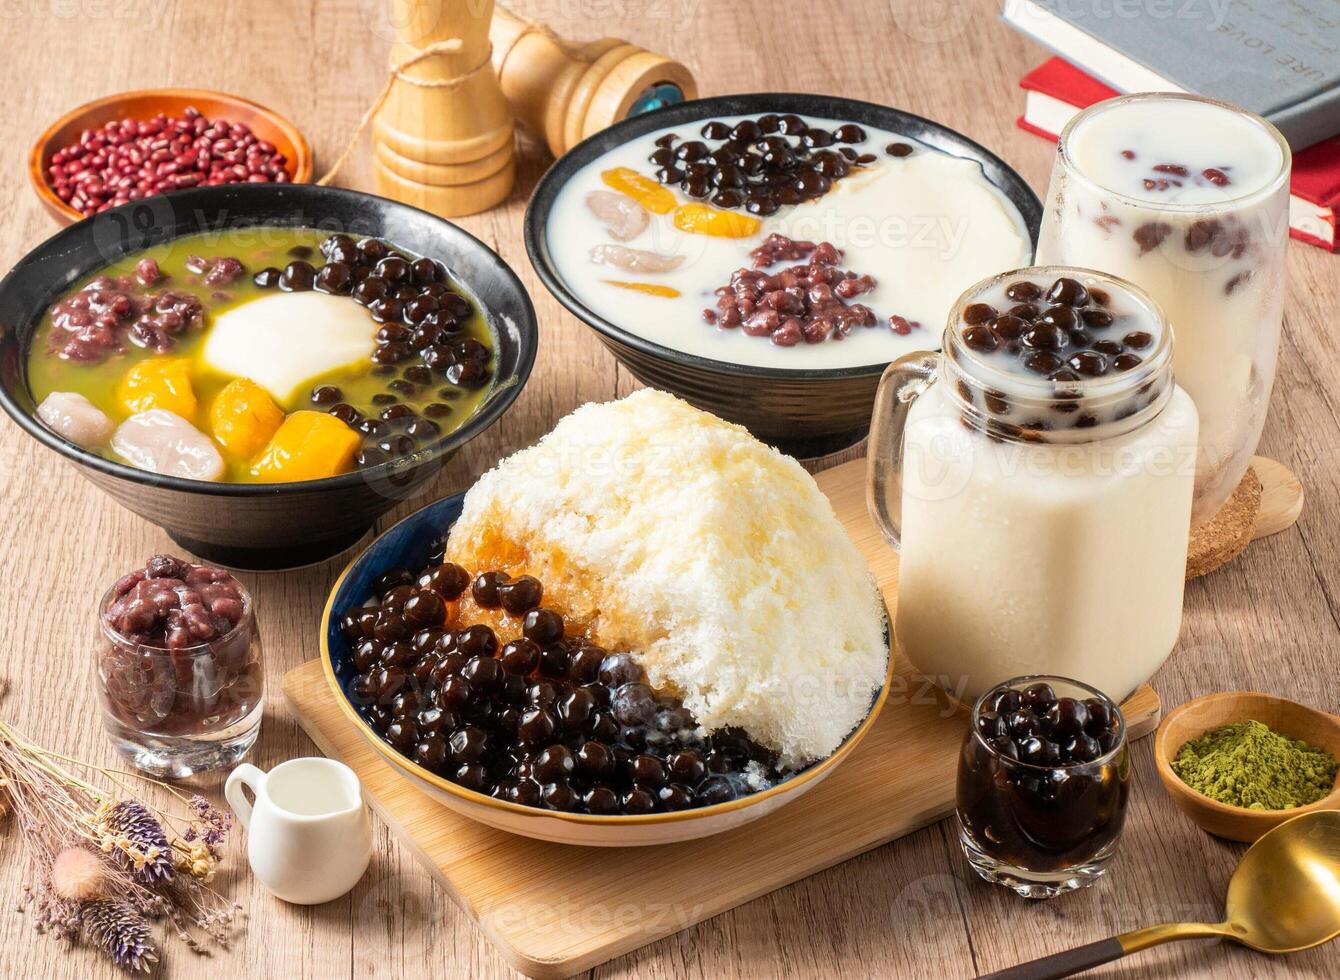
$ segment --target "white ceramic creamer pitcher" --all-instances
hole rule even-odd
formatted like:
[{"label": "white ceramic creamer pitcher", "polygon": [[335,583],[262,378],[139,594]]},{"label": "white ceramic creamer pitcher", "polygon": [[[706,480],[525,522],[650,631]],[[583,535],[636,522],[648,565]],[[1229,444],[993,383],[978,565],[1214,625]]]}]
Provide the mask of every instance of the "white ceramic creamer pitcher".
[{"label": "white ceramic creamer pitcher", "polygon": [[[294,759],[276,766],[268,774],[252,764],[242,764],[231,772],[225,786],[225,797],[248,834],[248,860],[255,876],[267,890],[287,902],[309,905],[324,903],[346,894],[362,877],[371,859],[371,823],[356,774],[344,764],[330,759],[315,757]],[[249,803],[242,788],[250,788],[256,801]]]}]

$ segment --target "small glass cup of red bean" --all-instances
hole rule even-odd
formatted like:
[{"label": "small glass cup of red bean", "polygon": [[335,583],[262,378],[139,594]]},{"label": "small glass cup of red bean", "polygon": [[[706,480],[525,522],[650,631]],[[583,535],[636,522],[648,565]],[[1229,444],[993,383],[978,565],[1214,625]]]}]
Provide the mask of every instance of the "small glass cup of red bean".
[{"label": "small glass cup of red bean", "polygon": [[101,598],[95,647],[95,685],[103,712],[104,725],[117,750],[137,767],[158,777],[177,778],[234,765],[243,758],[259,734],[263,700],[262,645],[250,593],[225,569],[187,562],[169,555],[154,555],[144,566],[121,577]]},{"label": "small glass cup of red bean", "polygon": [[1130,765],[1125,722],[1118,705],[1091,686],[1067,678],[1035,675],[1008,680],[979,697],[960,753],[957,777],[957,806],[961,844],[970,863],[982,879],[1005,885],[1028,898],[1046,898],[1091,885],[1104,873],[1122,832],[1130,784]]}]

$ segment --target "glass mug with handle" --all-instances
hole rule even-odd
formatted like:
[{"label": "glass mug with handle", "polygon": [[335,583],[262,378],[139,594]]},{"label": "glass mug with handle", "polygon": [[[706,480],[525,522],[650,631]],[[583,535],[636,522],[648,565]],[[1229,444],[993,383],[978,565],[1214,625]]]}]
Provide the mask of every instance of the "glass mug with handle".
[{"label": "glass mug with handle", "polygon": [[1261,436],[1275,374],[1286,282],[1290,147],[1267,120],[1224,103],[1189,95],[1148,93],[1105,100],[1077,115],[1061,133],[1040,235],[1037,261],[1086,266],[1122,277],[1145,289],[1162,308],[1177,335],[1176,377],[1199,408],[1200,438],[1193,525],[1212,519],[1242,479]]},{"label": "glass mug with handle", "polygon": [[1170,653],[1179,634],[1197,440],[1197,409],[1173,378],[1173,338],[1157,305],[1137,287],[1102,273],[1068,267],[1035,267],[984,279],[958,298],[943,335],[943,353],[912,354],[890,365],[879,384],[872,421],[867,491],[872,519],[901,555],[895,632],[899,647],[916,669],[960,698],[974,698],[1008,676],[1043,673],[1076,677],[1122,700],[1153,674]]}]

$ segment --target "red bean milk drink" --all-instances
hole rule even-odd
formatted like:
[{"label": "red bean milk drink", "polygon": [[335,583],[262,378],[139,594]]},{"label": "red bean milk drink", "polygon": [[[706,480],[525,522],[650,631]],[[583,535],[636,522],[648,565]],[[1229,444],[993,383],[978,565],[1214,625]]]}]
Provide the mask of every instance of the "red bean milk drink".
[{"label": "red bean milk drink", "polygon": [[1198,431],[1196,407],[1173,377],[1173,338],[1159,309],[1144,291],[1115,277],[1071,267],[1035,267],[986,279],[963,294],[951,312],[939,354],[912,355],[892,364],[881,381],[872,424],[869,498],[873,517],[901,553],[895,638],[914,668],[961,699],[972,699],[1006,678],[1028,674],[1056,674],[1081,680],[1121,700],[1153,674],[1172,650],[1179,632]]},{"label": "red bean milk drink", "polygon": [[1200,437],[1193,524],[1211,519],[1241,480],[1261,435],[1275,372],[1285,286],[1290,152],[1280,133],[1266,120],[1223,103],[1186,95],[1150,93],[1105,100],[1075,117],[1062,133],[1039,243],[1038,261],[1079,265],[1115,274],[1141,286],[1161,306],[1176,336],[1176,375],[1199,409]]}]

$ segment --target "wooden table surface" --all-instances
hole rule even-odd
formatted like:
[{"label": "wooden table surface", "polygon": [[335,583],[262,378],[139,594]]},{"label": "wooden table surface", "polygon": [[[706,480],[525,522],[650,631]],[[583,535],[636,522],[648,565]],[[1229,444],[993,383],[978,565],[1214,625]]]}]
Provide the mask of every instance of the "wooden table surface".
[{"label": "wooden table surface", "polygon": [[[1210,839],[1175,811],[1158,785],[1147,742],[1139,744],[1130,819],[1112,875],[1093,890],[1035,905],[977,881],[961,856],[951,822],[931,827],[603,966],[596,976],[968,976],[1159,920],[1215,919],[1241,847]],[[223,89],[267,103],[299,124],[323,161],[333,160],[381,84],[388,44],[384,0],[12,0],[0,4],[0,212],[0,269],[56,230],[25,182],[27,146],[47,121],[78,103],[119,90],[165,85]],[[1044,54],[1001,24],[990,0],[850,0],[829,4],[748,0],[538,0],[516,6],[572,37],[622,36],[693,65],[704,95],[775,89],[839,94],[893,105],[946,123],[996,151],[1041,191],[1047,179],[1053,146],[1014,127],[1023,101],[1015,81]],[[1168,707],[1203,693],[1234,688],[1271,691],[1333,710],[1340,706],[1340,467],[1340,349],[1332,320],[1340,297],[1340,258],[1293,242],[1281,364],[1262,452],[1289,464],[1307,488],[1307,506],[1296,528],[1257,543],[1235,564],[1189,586],[1182,642],[1154,682]],[[92,598],[116,575],[171,544],[163,533],[119,507],[7,422],[0,425],[0,626],[4,717],[57,750],[112,764],[90,689]],[[205,959],[169,942],[163,974],[172,976],[497,977],[512,972],[404,849],[379,828],[375,863],[352,895],[318,908],[287,907],[256,888],[238,853],[221,886],[251,911],[231,951]],[[574,406],[627,394],[637,383],[542,287],[525,257],[520,226],[526,197],[548,160],[526,141],[516,188],[506,206],[459,222],[498,250],[523,278],[539,310],[543,346],[530,383],[509,415],[464,451],[430,492],[401,506],[385,523],[439,495],[464,488],[501,455],[533,442]],[[291,573],[243,576],[258,597],[271,693],[286,670],[317,655],[316,624],[336,563]],[[0,848],[0,976],[113,976],[100,956],[36,934],[14,907],[28,875],[19,842],[7,833]],[[1275,961],[1222,944],[1186,943],[1146,952],[1105,977],[1340,975],[1340,944]],[[255,762],[264,767],[314,750],[275,695],[268,705]],[[339,182],[369,188],[366,145]],[[219,779],[200,784],[218,800]],[[608,914],[625,914],[612,894]]]}]

